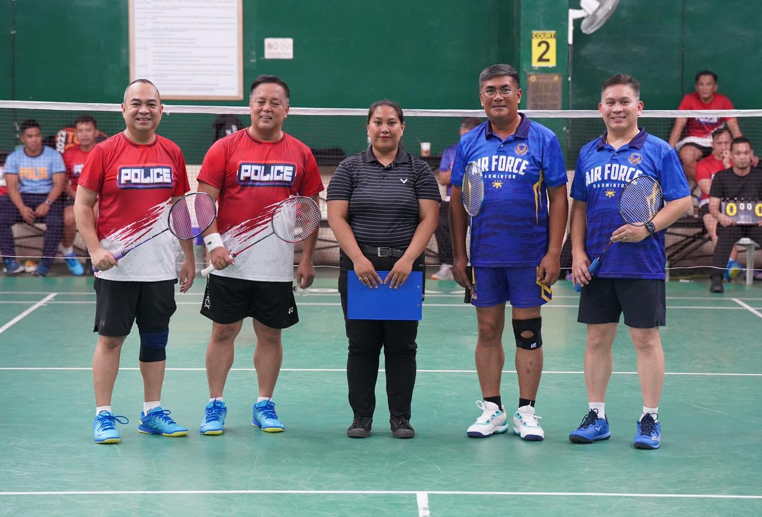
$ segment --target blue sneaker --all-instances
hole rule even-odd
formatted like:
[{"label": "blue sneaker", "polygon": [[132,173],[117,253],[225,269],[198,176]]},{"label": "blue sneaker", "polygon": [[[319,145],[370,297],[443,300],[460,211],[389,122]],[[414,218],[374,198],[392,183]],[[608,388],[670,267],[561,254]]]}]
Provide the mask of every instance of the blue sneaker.
[{"label": "blue sneaker", "polygon": [[253,409],[253,416],[252,425],[253,425],[262,429],[262,431],[274,433],[285,431],[285,425],[280,421],[276,412],[275,411],[275,404],[269,399],[258,403],[254,404]]},{"label": "blue sneaker", "polygon": [[661,424],[655,420],[650,413],[642,417],[642,418],[637,424],[637,432],[634,439],[634,447],[640,449],[658,449],[660,445]]},{"label": "blue sneaker", "polygon": [[223,401],[219,401],[215,399],[207,404],[205,408],[205,416],[199,430],[202,435],[219,435],[223,433],[224,422],[226,417],[227,411],[226,405]]},{"label": "blue sneaker", "polygon": [[129,424],[129,420],[123,416],[115,416],[113,413],[103,410],[95,418],[93,422],[93,436],[95,443],[102,444],[115,444],[120,442],[120,436],[115,426],[115,422],[124,425]]},{"label": "blue sneaker", "polygon": [[52,267],[53,259],[49,258],[45,258],[40,261],[37,267],[36,271],[33,273],[35,276],[46,277],[49,272],[51,265]]},{"label": "blue sneaker", "polygon": [[77,260],[74,251],[69,254],[63,254],[65,262],[71,273],[76,276],[82,276],[84,273],[84,269],[81,263]]},{"label": "blue sneaker", "polygon": [[577,443],[591,443],[600,440],[606,440],[610,438],[611,434],[608,420],[605,418],[599,418],[597,409],[591,409],[583,419],[578,429],[569,434],[569,441]]},{"label": "blue sneaker", "polygon": [[141,412],[138,429],[140,433],[151,434],[158,434],[163,436],[174,437],[184,436],[188,434],[188,429],[180,426],[169,416],[171,412],[168,410],[164,410],[160,407],[154,407],[147,415],[143,412]]},{"label": "blue sneaker", "polygon": [[729,259],[725,271],[724,276],[726,281],[730,283],[738,278],[744,270],[744,267],[737,261],[733,259]]},{"label": "blue sneaker", "polygon": [[7,259],[7,257],[4,261],[6,269],[6,275],[11,276],[25,271],[25,267],[18,262],[12,259]]}]

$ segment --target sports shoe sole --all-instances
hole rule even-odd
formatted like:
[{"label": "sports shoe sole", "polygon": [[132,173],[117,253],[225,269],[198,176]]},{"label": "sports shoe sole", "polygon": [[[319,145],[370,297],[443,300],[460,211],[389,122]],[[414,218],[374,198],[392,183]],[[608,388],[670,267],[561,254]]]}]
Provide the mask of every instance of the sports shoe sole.
[{"label": "sports shoe sole", "polygon": [[100,441],[95,440],[96,445],[97,444],[117,444],[121,442],[120,438],[111,438]]},{"label": "sports shoe sole", "polygon": [[649,444],[642,442],[634,442],[634,446],[636,449],[649,450],[654,450],[659,448],[660,444],[653,446]]},{"label": "sports shoe sole", "polygon": [[467,431],[467,436],[474,438],[486,438],[494,434],[503,434],[507,432],[511,424],[507,424],[501,427],[496,427],[491,433],[487,434],[480,433],[477,431]]},{"label": "sports shoe sole", "polygon": [[179,437],[186,436],[189,432],[188,430],[182,431],[178,431],[174,433],[164,433],[157,431],[142,426],[138,426],[138,431],[143,434],[150,434],[163,436],[168,437]]},{"label": "sports shoe sole", "polygon": [[522,437],[519,430],[518,429],[514,427],[513,430],[513,434],[520,437],[522,439],[526,441],[542,441],[544,440],[544,436],[532,434],[526,434],[528,435]]},{"label": "sports shoe sole", "polygon": [[286,428],[276,427],[268,427],[266,428],[255,422],[252,422],[252,426],[253,426],[260,429],[264,432],[273,433],[277,433],[284,432]]},{"label": "sports shoe sole", "polygon": [[201,430],[199,431],[201,435],[209,436],[213,436],[220,435],[224,433],[224,430],[220,430],[202,431]]},{"label": "sports shoe sole", "polygon": [[588,439],[582,436],[576,435],[569,435],[569,440],[574,443],[580,443],[587,444],[592,443],[595,441],[607,440],[611,437],[611,433],[607,433],[607,434],[596,437],[592,439]]},{"label": "sports shoe sole", "polygon": [[366,438],[370,436],[370,431],[360,428],[356,428],[358,429],[351,429],[347,431],[347,436],[351,438]]}]

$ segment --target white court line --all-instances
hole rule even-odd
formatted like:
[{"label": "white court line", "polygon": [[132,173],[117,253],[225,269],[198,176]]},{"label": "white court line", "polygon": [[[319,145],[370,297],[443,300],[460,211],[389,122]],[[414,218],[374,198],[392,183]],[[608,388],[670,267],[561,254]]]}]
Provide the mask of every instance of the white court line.
[{"label": "white court line", "polygon": [[[762,373],[704,372],[664,372],[668,376],[698,376],[721,377],[762,377]],[[92,367],[0,367],[0,371],[91,371]],[[346,368],[315,368],[311,369],[293,368],[282,368],[280,372],[309,373],[319,373],[323,372],[334,373],[346,373]],[[417,370],[417,373],[450,374],[477,374],[476,370],[443,369],[439,370]],[[205,372],[206,368],[196,367],[186,368],[165,368],[169,372]],[[541,372],[548,375],[584,375],[583,371],[551,371]],[[614,371],[611,375],[625,375],[629,376],[638,375],[638,371]],[[255,372],[255,368],[231,368],[230,371],[243,372]],[[118,371],[140,371],[138,367],[120,367]],[[502,373],[514,374],[517,370],[503,370]],[[379,369],[380,372],[385,372],[385,369]]]},{"label": "white court line", "polygon": [[678,499],[713,499],[762,500],[762,495],[720,494],[680,494],[658,493],[576,492],[535,492],[481,491],[440,491],[382,490],[159,490],[155,491],[139,490],[127,490],[123,491],[10,491],[4,492],[0,491],[0,496],[52,496],[115,495],[262,495],[270,494],[275,495],[414,495],[423,494],[433,495],[486,496],[573,497],[649,498]]},{"label": "white court line", "polygon": [[0,327],[0,334],[1,334],[16,323],[43,305],[59,293],[50,293],[46,297],[39,301],[6,324]]},{"label": "white court line", "polygon": [[418,508],[418,513],[419,517],[430,517],[428,494],[425,492],[417,492],[416,496]]},{"label": "white court line", "polygon": [[751,312],[760,318],[762,318],[762,313],[761,313],[744,302],[739,299],[735,298],[732,299],[732,300]]}]

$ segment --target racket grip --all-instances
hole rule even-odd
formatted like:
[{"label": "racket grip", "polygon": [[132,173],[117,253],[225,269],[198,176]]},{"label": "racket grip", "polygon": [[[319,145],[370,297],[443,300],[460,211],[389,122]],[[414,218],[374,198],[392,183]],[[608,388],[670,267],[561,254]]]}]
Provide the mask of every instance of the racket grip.
[{"label": "racket grip", "polygon": [[[595,259],[589,267],[588,271],[592,277],[600,267],[600,257]],[[580,292],[584,286],[580,283],[574,285],[575,292]]]},{"label": "racket grip", "polygon": [[[201,276],[205,278],[213,271],[217,269],[212,265],[211,265],[201,270]],[[235,253],[230,253],[231,258],[235,259],[236,255]]]},{"label": "racket grip", "polygon": [[[121,250],[119,251],[112,254],[112,255],[116,261],[119,261],[126,253]],[[94,273],[100,272],[100,271],[97,267],[93,265],[92,269]]]},{"label": "racket grip", "polygon": [[579,293],[582,289],[583,288],[583,284],[579,283],[575,283],[577,284],[574,284],[574,290]]}]

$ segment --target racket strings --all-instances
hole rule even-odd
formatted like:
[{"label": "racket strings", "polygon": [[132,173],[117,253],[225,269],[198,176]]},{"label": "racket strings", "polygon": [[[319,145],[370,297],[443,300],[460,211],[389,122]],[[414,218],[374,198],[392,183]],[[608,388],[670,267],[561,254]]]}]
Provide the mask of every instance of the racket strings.
[{"label": "racket strings", "polygon": [[469,163],[466,168],[466,172],[463,184],[463,200],[466,211],[471,217],[476,216],[480,212],[484,197],[484,186],[482,173],[475,163]]},{"label": "racket strings", "polygon": [[663,194],[660,186],[654,179],[647,176],[643,176],[632,181],[626,185],[621,195],[619,204],[620,212],[625,221],[631,224],[644,224],[652,220],[663,206]]},{"label": "racket strings", "polygon": [[305,240],[317,230],[319,226],[321,218],[321,213],[319,207],[311,198],[303,197],[294,197],[286,200],[278,206],[272,220],[273,232],[281,239],[288,242],[299,242]]},{"label": "racket strings", "polygon": [[174,203],[170,210],[168,218],[170,231],[177,237],[182,240],[187,240],[192,239],[203,233],[212,223],[216,216],[216,206],[212,197],[204,193],[195,193],[184,196]]}]

